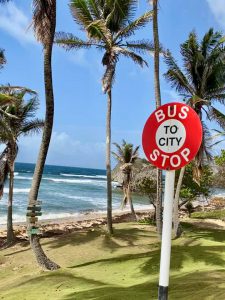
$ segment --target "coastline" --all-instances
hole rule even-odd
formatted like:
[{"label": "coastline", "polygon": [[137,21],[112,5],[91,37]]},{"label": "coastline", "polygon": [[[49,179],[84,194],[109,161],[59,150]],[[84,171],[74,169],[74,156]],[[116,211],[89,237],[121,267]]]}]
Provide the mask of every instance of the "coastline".
[{"label": "coastline", "polygon": [[[87,212],[89,213],[80,214],[75,216],[59,218],[49,219],[40,220],[38,223],[40,231],[41,237],[48,237],[58,235],[60,235],[78,230],[86,229],[90,229],[94,230],[94,228],[101,225],[105,225],[107,222],[107,217],[106,212]],[[125,210],[117,211],[113,211],[113,222],[115,223],[128,222],[133,220],[132,215],[128,209]],[[26,222],[14,222],[14,229],[17,239],[27,239],[28,237],[26,230]],[[151,209],[148,205],[148,209],[137,209],[136,214],[138,218],[143,218],[148,216],[154,212],[154,209]],[[6,236],[6,225],[0,225],[0,239],[4,239]]]}]

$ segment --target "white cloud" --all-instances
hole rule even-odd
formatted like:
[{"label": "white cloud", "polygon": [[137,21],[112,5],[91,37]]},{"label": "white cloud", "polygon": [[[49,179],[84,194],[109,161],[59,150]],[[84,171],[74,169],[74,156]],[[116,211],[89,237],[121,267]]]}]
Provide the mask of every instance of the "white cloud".
[{"label": "white cloud", "polygon": [[[101,168],[105,167],[105,142],[85,142],[75,139],[66,133],[64,132],[53,132],[52,138],[48,154],[47,160],[47,164],[62,165],[75,166],[80,167]],[[25,137],[20,140],[19,145],[19,153],[16,161],[23,162],[36,162],[38,154],[41,138],[40,136],[35,136],[31,137]]]},{"label": "white cloud", "polygon": [[28,43],[36,43],[36,41],[32,31],[32,28],[29,28],[31,21],[25,14],[25,13],[14,4],[12,3],[8,3],[7,5],[1,6],[0,15],[0,28],[5,31],[20,42],[21,44]]},{"label": "white cloud", "polygon": [[212,12],[218,23],[225,29],[225,1],[223,0],[207,0],[208,6],[209,4],[210,9]]}]

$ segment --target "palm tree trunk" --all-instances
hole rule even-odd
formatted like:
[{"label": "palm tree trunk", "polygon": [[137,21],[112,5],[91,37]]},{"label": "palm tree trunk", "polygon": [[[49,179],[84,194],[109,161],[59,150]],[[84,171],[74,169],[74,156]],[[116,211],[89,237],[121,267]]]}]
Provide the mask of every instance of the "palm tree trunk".
[{"label": "palm tree trunk", "polygon": [[[160,82],[159,75],[159,44],[158,23],[158,0],[153,0],[153,25],[154,47],[154,78],[155,94],[156,108],[158,108],[161,104]],[[158,169],[157,170],[157,189],[156,210],[156,223],[158,235],[161,237],[162,231],[162,171]]]},{"label": "palm tree trunk", "polygon": [[130,193],[130,189],[129,185],[127,191],[128,195],[128,199],[130,206],[131,212],[134,219],[135,220],[137,220],[137,216],[134,209],[132,198]]},{"label": "palm tree trunk", "polygon": [[106,163],[107,183],[107,222],[108,232],[109,234],[113,234],[112,220],[112,191],[111,172],[111,115],[112,99],[111,90],[109,90],[107,94],[107,109],[106,128]]},{"label": "palm tree trunk", "polygon": [[[47,155],[52,133],[54,114],[54,99],[52,77],[52,68],[51,64],[52,54],[52,43],[50,43],[44,47],[44,74],[45,86],[46,108],[45,123],[43,131],[42,141],[40,147],[38,159],[36,164],[31,188],[29,195],[29,206],[35,205],[37,200],[40,185]],[[40,266],[50,270],[58,269],[59,267],[57,264],[49,260],[44,253],[39,242],[39,237],[36,235],[31,235],[30,242],[32,248],[36,257],[37,261]]]},{"label": "palm tree trunk", "polygon": [[176,191],[174,201],[173,218],[173,223],[174,237],[176,237],[176,238],[180,236],[182,231],[181,228],[181,226],[179,220],[179,202],[180,192],[184,175],[185,171],[185,167],[183,167],[180,171],[178,182],[176,187]]},{"label": "palm tree trunk", "polygon": [[137,217],[134,209],[133,202],[132,200],[130,187],[132,178],[132,171],[130,171],[129,173],[128,171],[127,177],[127,181],[126,179],[127,185],[127,198],[130,205],[131,212],[134,219],[135,220],[137,220]]},{"label": "palm tree trunk", "polygon": [[13,196],[14,178],[14,163],[13,161],[10,165],[10,169],[9,176],[10,174],[9,183],[9,191],[8,204],[7,221],[7,245],[12,244],[15,240],[15,236],[13,230],[13,223],[12,216],[13,208],[12,210],[13,204]]}]

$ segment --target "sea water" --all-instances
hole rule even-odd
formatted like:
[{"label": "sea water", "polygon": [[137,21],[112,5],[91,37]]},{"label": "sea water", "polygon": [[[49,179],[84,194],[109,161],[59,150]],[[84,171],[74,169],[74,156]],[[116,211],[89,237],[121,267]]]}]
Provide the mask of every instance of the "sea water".
[{"label": "sea water", "polygon": [[[107,207],[106,186],[106,170],[59,166],[53,166],[47,165],[45,168],[39,193],[38,200],[42,201],[42,209],[43,215],[38,219],[52,219],[66,217],[73,217],[90,212],[105,212]],[[28,199],[28,195],[31,185],[35,164],[16,163],[15,170],[14,196],[13,199],[13,222],[23,222],[27,219],[25,218]],[[0,225],[6,224],[8,189],[8,182],[6,182],[3,197],[0,201]],[[120,210],[122,196],[122,192],[116,188],[117,183],[113,181],[113,210],[118,211]],[[133,198],[135,209],[149,209],[151,207],[147,198],[135,195]]]}]

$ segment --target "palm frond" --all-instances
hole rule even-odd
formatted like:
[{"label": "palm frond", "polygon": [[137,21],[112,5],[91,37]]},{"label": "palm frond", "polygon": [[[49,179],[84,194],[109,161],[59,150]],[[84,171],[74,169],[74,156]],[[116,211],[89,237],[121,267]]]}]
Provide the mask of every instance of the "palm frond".
[{"label": "palm frond", "polygon": [[5,94],[7,93],[9,95],[14,94],[16,94],[14,93],[19,94],[23,93],[25,95],[26,93],[30,95],[37,95],[37,92],[33,90],[26,87],[19,86],[5,85],[0,85],[0,92],[4,93]]},{"label": "palm frond", "polygon": [[201,52],[202,52],[204,57],[206,58],[210,57],[211,53],[211,51],[218,47],[219,45],[219,47],[225,42],[222,40],[222,36],[221,32],[214,32],[213,28],[210,28],[209,30],[204,36],[201,43]]},{"label": "palm frond", "polygon": [[116,146],[119,156],[123,156],[123,151],[121,146],[117,143],[113,143],[114,146]]},{"label": "palm frond", "polygon": [[92,40],[99,42],[100,41],[104,41],[105,44],[109,46],[113,45],[112,44],[112,35],[106,24],[105,20],[99,19],[101,20],[96,20],[92,22],[87,26],[86,25],[86,30],[89,38]]},{"label": "palm frond", "polygon": [[71,50],[75,49],[75,50],[83,48],[87,49],[91,47],[93,44],[89,41],[84,41],[70,33],[61,32],[57,32],[55,36],[55,43],[60,46],[66,50]]},{"label": "palm frond", "polygon": [[56,0],[33,0],[33,22],[32,22],[36,39],[40,42],[45,46],[49,43],[53,43],[55,30],[56,22]]},{"label": "palm frond", "polygon": [[141,66],[141,67],[148,66],[148,63],[139,55],[138,55],[135,53],[131,51],[130,51],[127,49],[120,47],[116,46],[118,47],[114,47],[114,51],[115,51],[120,54],[121,54],[126,57],[132,59],[132,61]]},{"label": "palm frond", "polygon": [[224,114],[220,111],[214,107],[212,105],[209,109],[210,113],[209,112],[210,118],[210,119],[216,121],[219,125],[221,128],[225,130],[225,114]]},{"label": "palm frond", "polygon": [[121,29],[117,34],[115,38],[115,40],[120,39],[125,37],[125,38],[129,37],[135,33],[135,31],[136,31],[143,27],[152,19],[153,15],[153,11],[149,11],[143,14],[143,15],[139,17],[134,21],[129,23],[126,27]]},{"label": "palm frond", "polygon": [[104,2],[106,1],[92,0],[87,0],[87,4],[90,12],[93,18],[96,19],[101,19],[103,16]]},{"label": "palm frond", "polygon": [[[70,3],[70,9],[73,17],[76,23],[81,26],[81,29],[85,30],[88,25],[94,21],[94,17],[93,19],[91,12],[92,11],[96,9],[94,8],[96,3],[94,0],[93,3],[91,11],[90,11],[89,7],[91,6],[91,1],[81,0],[72,0]],[[94,14],[95,15],[96,11]]]},{"label": "palm frond", "polygon": [[44,121],[39,119],[33,119],[32,121],[28,121],[24,123],[22,128],[21,129],[21,134],[24,135],[29,135],[38,134],[44,126]]},{"label": "palm frond", "polygon": [[122,28],[126,27],[134,17],[137,9],[138,0],[105,0],[107,1],[102,1],[103,5],[103,16],[104,18],[107,22],[107,26],[110,30],[110,31],[114,33],[118,33],[121,29]]},{"label": "palm frond", "polygon": [[147,52],[154,53],[154,46],[153,42],[146,40],[139,40],[137,41],[130,41],[126,42],[125,47],[126,47],[133,51],[141,54],[145,54]]},{"label": "palm frond", "polygon": [[165,56],[165,62],[168,68],[168,71],[164,74],[165,78],[169,81],[173,89],[174,87],[178,93],[187,93],[190,95],[194,94],[195,92],[192,86],[190,85],[188,80],[179,67],[169,51],[167,51],[167,53]]},{"label": "palm frond", "polygon": [[11,104],[15,101],[15,97],[5,94],[0,93],[0,107],[10,104]]},{"label": "palm frond", "polygon": [[120,157],[122,156],[120,156],[116,153],[112,151],[111,154],[112,152],[112,154],[119,163],[123,163],[123,159]]}]

